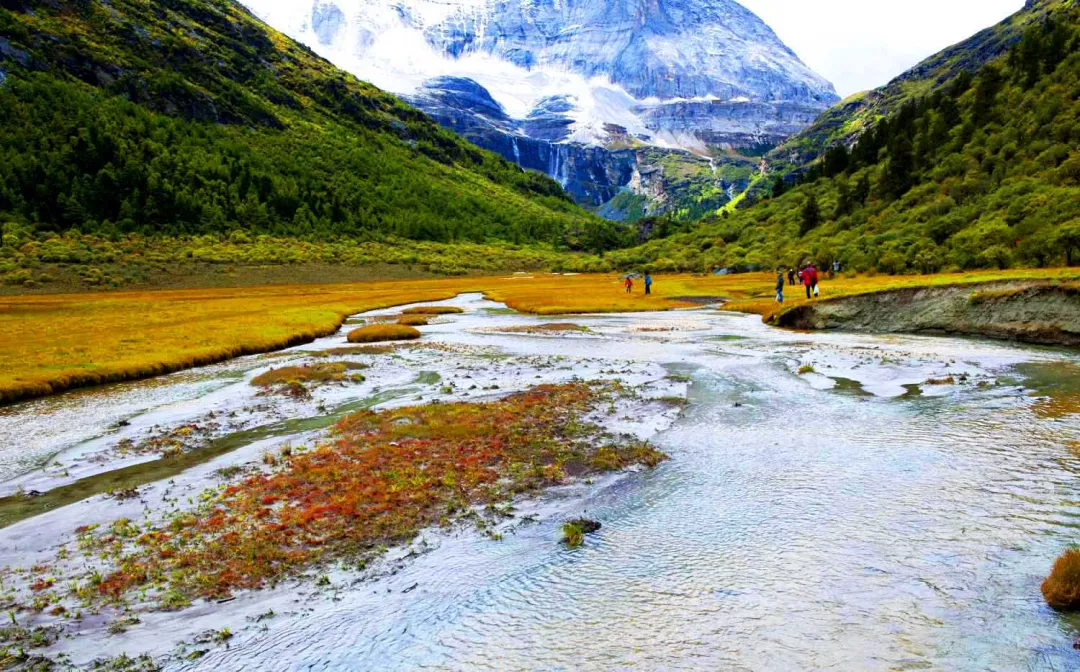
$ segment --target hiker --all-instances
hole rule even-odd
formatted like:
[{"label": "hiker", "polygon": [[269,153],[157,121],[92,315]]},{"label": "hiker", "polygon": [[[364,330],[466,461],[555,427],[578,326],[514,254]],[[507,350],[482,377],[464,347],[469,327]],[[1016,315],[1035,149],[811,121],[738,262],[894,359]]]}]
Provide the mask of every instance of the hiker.
[{"label": "hiker", "polygon": [[649,272],[646,272],[644,279],[645,289],[645,295],[651,295],[651,289],[653,281]]},{"label": "hiker", "polygon": [[841,267],[839,260],[834,260],[832,267],[832,271],[833,277],[840,273]]},{"label": "hiker", "polygon": [[631,276],[626,276],[624,286],[627,294],[632,294],[633,282]]},{"label": "hiker", "polygon": [[792,268],[788,268],[788,279],[791,286],[795,286],[795,281],[796,271]]},{"label": "hiker", "polygon": [[811,261],[802,271],[803,283],[806,289],[807,300],[818,295],[818,277],[817,270]]},{"label": "hiker", "polygon": [[784,303],[784,297],[783,293],[785,285],[783,269],[778,270],[776,285],[776,299],[777,303],[782,304]]}]

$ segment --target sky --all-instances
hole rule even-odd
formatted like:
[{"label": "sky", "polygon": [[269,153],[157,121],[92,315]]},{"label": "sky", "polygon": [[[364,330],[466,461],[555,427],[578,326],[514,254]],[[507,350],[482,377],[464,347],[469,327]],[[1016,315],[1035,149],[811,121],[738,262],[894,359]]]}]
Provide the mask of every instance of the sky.
[{"label": "sky", "polygon": [[807,65],[832,82],[841,96],[881,86],[927,57],[1005,18],[1023,7],[1023,0],[737,0],[770,25],[778,35]]}]

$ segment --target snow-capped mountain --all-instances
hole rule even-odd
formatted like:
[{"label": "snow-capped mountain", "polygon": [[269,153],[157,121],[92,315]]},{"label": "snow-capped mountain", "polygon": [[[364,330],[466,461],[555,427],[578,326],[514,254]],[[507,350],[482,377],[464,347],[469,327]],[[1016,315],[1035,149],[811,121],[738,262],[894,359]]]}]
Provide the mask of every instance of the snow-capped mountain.
[{"label": "snow-capped mountain", "polygon": [[[340,66],[384,89],[402,95],[447,126],[529,168],[544,170],[564,183],[579,201],[600,205],[629,182],[632,175],[624,155],[608,166],[599,150],[624,151],[643,146],[688,150],[704,156],[717,147],[741,147],[777,142],[804,127],[838,99],[831,84],[807,68],[759,18],[733,0],[242,0],[257,16]],[[577,175],[580,149],[589,148],[594,164],[589,176]]]}]

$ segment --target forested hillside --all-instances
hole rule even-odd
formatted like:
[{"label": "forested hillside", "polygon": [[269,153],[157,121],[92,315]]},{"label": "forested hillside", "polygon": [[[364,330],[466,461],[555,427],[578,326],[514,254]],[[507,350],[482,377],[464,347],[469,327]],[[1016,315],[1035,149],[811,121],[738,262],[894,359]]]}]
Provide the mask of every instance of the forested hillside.
[{"label": "forested hillside", "polygon": [[827,152],[823,160],[793,189],[781,181],[770,198],[728,216],[708,221],[694,231],[613,255],[621,265],[650,263],[656,269],[708,270],[721,267],[753,265],[795,265],[810,258],[825,265],[839,259],[847,269],[897,272],[1061,264],[1080,260],[1080,10],[1074,1],[1033,4],[1054,9],[1028,27],[1006,54],[985,64],[974,76],[962,72],[925,97],[913,99],[872,127],[849,152],[842,143]]},{"label": "forested hillside", "polygon": [[925,97],[946,86],[960,73],[975,74],[987,63],[1000,57],[1019,41],[1028,28],[1039,25],[1053,13],[1074,0],[1029,0],[1025,7],[996,25],[987,28],[967,39],[928,58],[881,87],[852,95],[825,112],[811,125],[788,139],[767,156],[775,172],[786,174],[792,170],[799,170],[822,157],[826,150],[840,143],[849,146],[879,119],[897,112],[905,103]]},{"label": "forested hillside", "polygon": [[519,168],[444,131],[418,111],[343,72],[259,22],[233,0],[75,0],[5,0],[0,3],[0,224],[9,219],[41,231],[157,235],[221,234],[235,231],[315,238],[346,236],[371,239],[393,236],[435,241],[500,239],[512,242],[543,242],[575,249],[602,249],[617,243],[617,227],[576,207],[553,180]]}]

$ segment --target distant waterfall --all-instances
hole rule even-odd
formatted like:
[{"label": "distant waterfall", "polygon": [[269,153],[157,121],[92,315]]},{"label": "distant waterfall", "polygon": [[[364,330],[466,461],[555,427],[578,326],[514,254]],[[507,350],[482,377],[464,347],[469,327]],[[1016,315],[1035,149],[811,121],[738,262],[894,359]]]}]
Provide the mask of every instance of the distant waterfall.
[{"label": "distant waterfall", "polygon": [[521,158],[520,151],[518,143],[518,138],[512,135],[511,140],[515,164],[521,165]]},{"label": "distant waterfall", "polygon": [[565,189],[570,180],[569,146],[560,144],[552,144],[548,164],[548,175],[560,183]]}]

